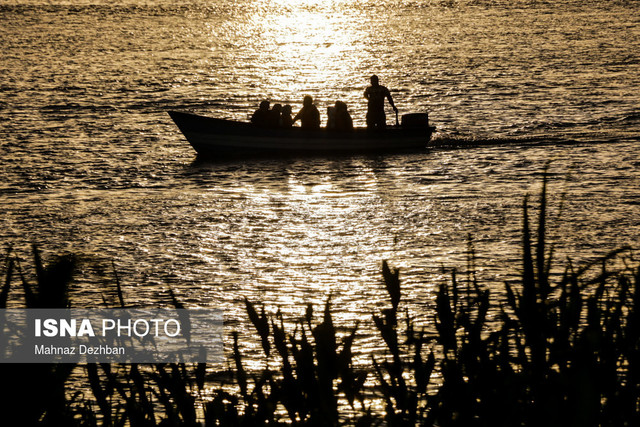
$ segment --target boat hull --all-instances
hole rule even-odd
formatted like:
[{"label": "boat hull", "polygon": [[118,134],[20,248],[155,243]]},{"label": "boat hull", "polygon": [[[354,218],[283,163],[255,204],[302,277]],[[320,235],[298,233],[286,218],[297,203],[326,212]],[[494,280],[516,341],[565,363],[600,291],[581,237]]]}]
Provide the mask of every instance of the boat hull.
[{"label": "boat hull", "polygon": [[231,155],[252,156],[262,155],[311,154],[369,153],[424,149],[431,138],[433,127],[414,129],[388,128],[382,131],[371,131],[364,129],[355,129],[351,132],[339,132],[322,129],[316,130],[303,130],[299,128],[283,129],[271,129],[259,128],[249,123],[238,122],[201,116],[188,113],[171,111],[169,114],[188,141],[199,155],[209,157],[227,157]]}]

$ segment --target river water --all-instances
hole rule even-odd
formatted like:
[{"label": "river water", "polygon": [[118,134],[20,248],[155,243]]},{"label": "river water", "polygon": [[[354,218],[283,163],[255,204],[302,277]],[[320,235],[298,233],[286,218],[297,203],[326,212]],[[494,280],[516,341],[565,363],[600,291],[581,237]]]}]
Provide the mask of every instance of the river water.
[{"label": "river water", "polygon": [[[370,318],[372,311],[388,304],[379,273],[382,259],[401,269],[405,301],[417,315],[429,315],[436,285],[447,279],[441,266],[464,268],[471,235],[479,274],[492,287],[518,276],[523,197],[538,194],[544,165],[550,161],[550,235],[556,242],[556,257],[582,263],[628,243],[637,248],[640,235],[640,189],[638,148],[640,133],[640,3],[636,1],[405,1],[223,0],[213,1],[77,0],[58,2],[0,0],[0,241],[13,244],[26,260],[30,242],[39,244],[46,256],[72,250],[87,261],[72,292],[75,305],[86,306],[111,299],[113,289],[101,284],[98,272],[112,278],[110,262],[114,263],[130,304],[169,305],[169,286],[188,307],[222,307],[230,329],[248,329],[243,297],[292,314],[303,312],[305,302],[322,303],[331,295],[336,316],[346,325]],[[389,87],[401,112],[429,111],[438,145],[461,145],[467,148],[434,148],[411,154],[333,158],[240,160],[212,163],[196,161],[196,155],[166,114],[175,109],[244,121],[263,99],[300,106],[303,94],[311,94],[322,112],[339,98],[348,104],[357,126],[364,124],[364,90],[373,72]],[[365,352],[380,345],[371,339]]]}]

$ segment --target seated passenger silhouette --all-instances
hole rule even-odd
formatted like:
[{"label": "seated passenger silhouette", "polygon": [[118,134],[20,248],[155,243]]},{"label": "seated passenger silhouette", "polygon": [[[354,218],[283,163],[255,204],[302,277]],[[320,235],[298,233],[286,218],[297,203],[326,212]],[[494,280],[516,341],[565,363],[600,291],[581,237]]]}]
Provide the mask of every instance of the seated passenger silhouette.
[{"label": "seated passenger silhouette", "polygon": [[301,129],[320,129],[320,115],[317,107],[313,104],[313,100],[311,96],[308,95],[304,97],[302,109],[298,112],[296,116],[294,117],[293,122],[297,121],[299,118],[301,121]]},{"label": "seated passenger silhouette", "polygon": [[379,84],[378,76],[374,75],[370,78],[371,86],[367,87],[363,96],[368,99],[368,108],[366,117],[367,127],[369,129],[384,129],[386,126],[386,118],[384,108],[385,97],[396,112],[398,111],[394,103],[388,88]]},{"label": "seated passenger silhouette", "polygon": [[281,127],[284,128],[291,128],[293,124],[293,119],[291,114],[292,112],[292,108],[291,106],[287,104],[282,108],[281,115]]},{"label": "seated passenger silhouette", "polygon": [[331,130],[335,130],[336,126],[335,119],[336,107],[334,106],[331,106],[327,107],[327,120],[326,129]]},{"label": "seated passenger silhouette", "polygon": [[281,104],[274,104],[272,108],[269,112],[269,127],[272,128],[279,128],[281,125],[281,112],[282,108]]},{"label": "seated passenger silhouette", "polygon": [[262,127],[268,127],[269,125],[270,109],[269,111],[270,102],[265,100],[260,103],[260,107],[253,114],[251,118],[251,123],[257,126]]},{"label": "seated passenger silhouette", "polygon": [[353,121],[351,116],[348,110],[346,103],[340,101],[336,101],[334,109],[334,130],[339,131],[345,132],[353,130]]}]

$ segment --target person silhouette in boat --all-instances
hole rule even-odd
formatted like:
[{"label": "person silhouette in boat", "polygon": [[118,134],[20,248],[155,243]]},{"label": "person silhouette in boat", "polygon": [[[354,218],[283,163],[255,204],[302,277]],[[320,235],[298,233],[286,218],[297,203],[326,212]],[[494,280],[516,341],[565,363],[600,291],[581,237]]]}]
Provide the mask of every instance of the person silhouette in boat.
[{"label": "person silhouette in boat", "polygon": [[336,101],[334,109],[334,128],[336,131],[347,132],[353,130],[353,121],[347,107],[347,104],[341,101]]},{"label": "person silhouette in boat", "polygon": [[269,121],[271,114],[269,109],[270,103],[266,100],[261,102],[259,108],[253,114],[251,118],[251,123],[257,126],[262,127],[269,127]]},{"label": "person silhouette in boat", "polygon": [[335,115],[336,107],[334,106],[328,106],[327,109],[327,116],[326,129],[329,130],[335,130],[336,128],[335,119]]},{"label": "person silhouette in boat", "polygon": [[296,115],[293,119],[294,124],[299,118],[301,121],[301,129],[320,129],[320,114],[317,108],[313,103],[312,96],[306,95],[303,100],[303,107]]},{"label": "person silhouette in boat", "polygon": [[277,103],[273,105],[273,106],[269,112],[269,127],[272,128],[277,128],[281,127],[281,117],[282,105]]},{"label": "person silhouette in boat", "polygon": [[381,130],[386,128],[386,117],[384,107],[385,97],[394,110],[397,114],[398,109],[394,104],[392,97],[388,88],[379,84],[379,79],[377,75],[374,75],[370,78],[371,86],[367,87],[364,93],[364,97],[368,100],[368,108],[366,117],[367,129],[377,129]]},{"label": "person silhouette in boat", "polygon": [[293,126],[292,109],[291,105],[287,104],[282,107],[281,116],[281,127],[284,128],[290,128]]}]

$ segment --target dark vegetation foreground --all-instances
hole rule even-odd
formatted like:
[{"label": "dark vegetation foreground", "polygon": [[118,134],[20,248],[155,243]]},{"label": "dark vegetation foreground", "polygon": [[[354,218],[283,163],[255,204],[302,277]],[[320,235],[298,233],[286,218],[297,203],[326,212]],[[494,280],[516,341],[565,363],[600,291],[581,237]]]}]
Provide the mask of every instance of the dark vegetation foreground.
[{"label": "dark vegetation foreground", "polygon": [[[383,263],[382,273],[389,296],[388,308],[373,316],[373,327],[387,348],[384,355],[373,355],[367,367],[355,362],[352,348],[358,338],[356,325],[347,331],[334,325],[329,300],[320,315],[310,306],[293,330],[287,328],[281,314],[266,314],[265,309],[245,300],[247,312],[267,362],[261,370],[247,370],[240,352],[238,334],[233,332],[227,373],[210,373],[204,364],[126,365],[92,364],[0,365],[0,404],[2,425],[208,426],[315,425],[556,426],[640,426],[640,269],[629,248],[617,250],[592,263],[577,268],[569,262],[562,275],[550,275],[553,249],[546,243],[546,178],[540,201],[537,234],[530,229],[527,199],[524,203],[522,257],[521,284],[491,286],[505,291],[495,296],[469,272],[462,280],[452,271],[450,283],[439,285],[432,321],[419,325],[403,306],[399,273]],[[37,248],[33,251],[36,282],[30,284],[12,250],[7,253],[0,297],[0,308],[4,308],[13,283],[22,288],[26,307],[69,307],[68,289],[78,260],[73,256],[61,256],[44,267]],[[88,387],[84,392],[70,386],[71,373],[80,372]],[[120,305],[126,304],[116,277]]]}]

